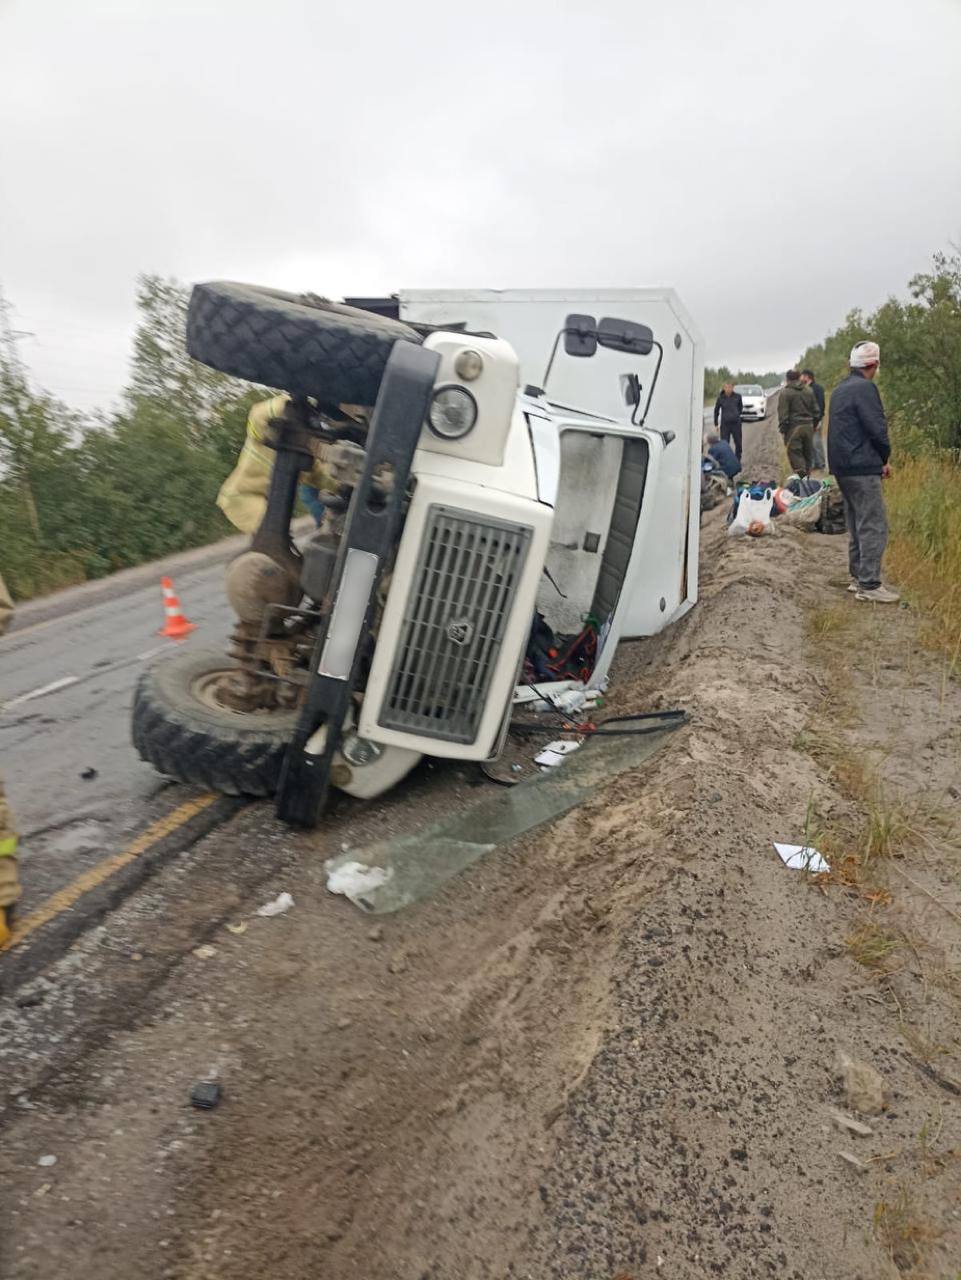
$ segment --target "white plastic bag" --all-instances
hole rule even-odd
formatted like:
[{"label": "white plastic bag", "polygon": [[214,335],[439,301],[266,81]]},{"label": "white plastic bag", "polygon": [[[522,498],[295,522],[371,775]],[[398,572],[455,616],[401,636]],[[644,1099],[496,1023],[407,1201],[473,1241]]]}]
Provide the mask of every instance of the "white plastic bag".
[{"label": "white plastic bag", "polygon": [[771,521],[772,489],[766,489],[762,498],[752,498],[749,491],[745,490],[740,497],[736,513],[728,529],[729,535],[742,535],[750,533],[757,535],[773,533]]}]

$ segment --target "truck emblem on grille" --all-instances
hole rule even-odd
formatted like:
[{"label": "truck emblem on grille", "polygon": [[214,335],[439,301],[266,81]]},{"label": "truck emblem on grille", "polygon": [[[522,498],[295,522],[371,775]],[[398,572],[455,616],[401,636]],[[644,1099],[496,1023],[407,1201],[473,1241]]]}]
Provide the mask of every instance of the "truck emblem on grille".
[{"label": "truck emblem on grille", "polygon": [[474,627],[468,619],[453,619],[446,626],[446,636],[451,642],[459,646],[467,644],[474,635]]}]

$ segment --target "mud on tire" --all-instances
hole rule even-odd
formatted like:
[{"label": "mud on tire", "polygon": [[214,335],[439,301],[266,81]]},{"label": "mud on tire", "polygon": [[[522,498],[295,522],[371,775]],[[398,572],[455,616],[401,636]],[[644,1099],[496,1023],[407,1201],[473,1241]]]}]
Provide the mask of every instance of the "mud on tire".
[{"label": "mud on tire", "polygon": [[406,324],[365,311],[304,296],[239,283],[211,282],[193,286],[187,318],[187,350],[193,358],[221,372],[298,396],[314,396],[329,404],[374,405],[390,349],[399,340],[421,343],[421,336]]},{"label": "mud on tire", "polygon": [[240,713],[199,700],[196,691],[205,679],[232,666],[221,650],[184,652],[145,671],[135,691],[132,725],[133,744],[142,758],[164,775],[231,795],[267,796],[276,792],[285,751],[298,718],[295,710]]}]

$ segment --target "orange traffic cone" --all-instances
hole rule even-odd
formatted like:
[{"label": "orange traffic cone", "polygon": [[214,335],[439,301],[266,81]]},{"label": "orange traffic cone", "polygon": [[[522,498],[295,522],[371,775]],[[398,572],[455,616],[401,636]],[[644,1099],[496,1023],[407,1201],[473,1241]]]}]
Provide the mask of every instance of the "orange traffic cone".
[{"label": "orange traffic cone", "polygon": [[161,583],[164,600],[165,624],[158,634],[169,638],[180,639],[192,632],[197,627],[186,619],[182,611],[179,600],[175,593],[171,579],[163,576]]}]

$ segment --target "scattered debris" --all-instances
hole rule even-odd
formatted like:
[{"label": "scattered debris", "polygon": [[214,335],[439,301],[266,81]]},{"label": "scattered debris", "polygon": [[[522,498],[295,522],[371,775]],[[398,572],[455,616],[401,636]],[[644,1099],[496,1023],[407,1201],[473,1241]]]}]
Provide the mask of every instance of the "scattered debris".
[{"label": "scattered debris", "polygon": [[190,1098],[191,1105],[198,1109],[214,1109],[219,1103],[222,1096],[222,1087],[219,1082],[206,1080],[195,1083],[191,1091]]},{"label": "scattered debris", "polygon": [[861,1174],[868,1172],[870,1167],[853,1154],[843,1150],[838,1150],[838,1154],[839,1158],[856,1171]]},{"label": "scattered debris", "polygon": [[872,1136],[874,1131],[871,1127],[849,1116],[833,1107],[828,1107],[828,1114],[839,1127],[859,1136]]},{"label": "scattered debris", "polygon": [[294,905],[294,901],[289,892],[284,891],[279,894],[277,898],[261,906],[257,911],[257,915],[261,917],[274,917],[285,913]]},{"label": "scattered debris", "polygon": [[563,713],[570,715],[582,709],[591,709],[597,706],[601,700],[600,689],[583,689],[575,688],[562,693],[555,701],[556,708]]},{"label": "scattered debris", "polygon": [[40,1157],[37,1162],[39,1167],[51,1167],[57,1164],[57,1156],[51,1154],[47,1154]]},{"label": "scattered debris", "polygon": [[198,958],[206,960],[211,958],[217,954],[217,949],[213,946],[209,944],[204,944],[193,949],[193,955]]},{"label": "scattered debris", "polygon": [[369,940],[378,942],[383,940],[384,936],[384,931],[383,926],[377,925],[370,929],[367,935]]},{"label": "scattered debris", "polygon": [[228,922],[225,927],[229,933],[236,935],[241,935],[245,933],[248,927],[247,922],[243,921],[239,922],[233,923]]},{"label": "scattered debris", "polygon": [[356,861],[348,860],[334,867],[328,864],[327,890],[335,894],[341,894],[356,903],[367,893],[383,886],[391,877],[391,871],[380,867],[373,867]]},{"label": "scattered debris", "polygon": [[562,740],[557,740],[548,744],[539,754],[534,757],[534,763],[548,767],[555,767],[563,762],[564,757],[577,750],[581,745],[578,741]]},{"label": "scattered debris", "polygon": [[[564,769],[531,769],[531,776],[519,783],[498,788],[498,793],[466,807],[456,806],[445,816],[413,833],[385,837],[365,846],[354,846],[353,857],[342,854],[326,862],[328,890],[335,891],[335,873],[371,872],[378,878],[362,887],[352,884],[347,895],[358,908],[376,915],[398,911],[435,893],[441,886],[500,846],[572,810],[614,777],[638,768],[665,745],[674,729],[686,722],[686,714],[673,711],[649,713],[663,718],[653,733],[647,716],[618,717],[618,730],[593,735],[590,749],[573,753]],[[636,727],[627,730],[625,720]]]},{"label": "scattered debris", "polygon": [[40,1198],[46,1195],[52,1188],[52,1184],[48,1182],[42,1184],[35,1190],[34,1194],[35,1198]]},{"label": "scattered debris", "polygon": [[531,709],[537,711],[560,711],[566,714],[570,714],[583,707],[592,707],[596,705],[607,685],[605,678],[602,688],[586,689],[580,681],[572,680],[545,682],[520,686],[516,689],[513,704],[519,706],[530,704]]},{"label": "scattered debris", "polygon": [[838,1050],[838,1072],[842,1078],[846,1099],[849,1107],[855,1111],[865,1115],[877,1115],[885,1109],[884,1086],[883,1079],[876,1069],[866,1062],[850,1057],[845,1051]]},{"label": "scattered debris", "polygon": [[781,843],[774,841],[774,848],[788,869],[798,869],[813,872],[830,871],[830,866],[817,850],[812,847]]},{"label": "scattered debris", "polygon": [[336,1028],[341,1031],[349,1029],[352,1024],[350,1017],[341,1017],[336,1024]]},{"label": "scattered debris", "polygon": [[79,775],[82,780],[94,780],[98,775],[98,770],[94,767],[90,766],[81,771],[80,775]]}]

